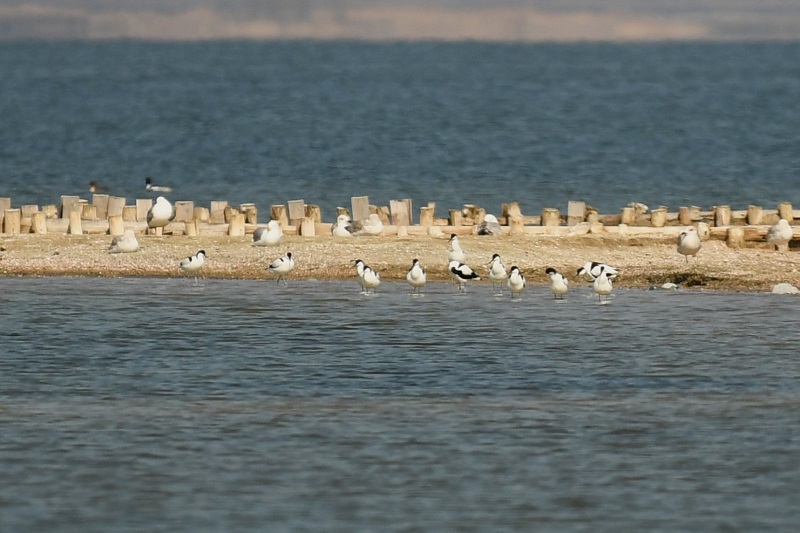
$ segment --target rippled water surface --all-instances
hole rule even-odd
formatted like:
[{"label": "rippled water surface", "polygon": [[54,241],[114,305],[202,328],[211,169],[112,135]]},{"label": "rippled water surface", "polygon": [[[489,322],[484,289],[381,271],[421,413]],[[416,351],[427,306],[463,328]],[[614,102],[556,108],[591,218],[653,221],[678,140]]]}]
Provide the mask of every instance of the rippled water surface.
[{"label": "rippled water surface", "polygon": [[554,302],[544,287],[530,287],[519,302],[493,296],[489,285],[476,285],[460,296],[448,284],[431,284],[422,297],[411,297],[405,284],[384,283],[376,296],[361,296],[354,282],[295,282],[281,288],[270,282],[207,280],[198,286],[184,279],[100,279],[68,278],[0,279],[0,472],[0,531],[226,531],[262,529],[276,531],[739,531],[794,530],[800,517],[800,364],[797,357],[796,298],[763,294],[617,290],[611,303],[599,305],[586,287],[575,287],[564,303]]}]

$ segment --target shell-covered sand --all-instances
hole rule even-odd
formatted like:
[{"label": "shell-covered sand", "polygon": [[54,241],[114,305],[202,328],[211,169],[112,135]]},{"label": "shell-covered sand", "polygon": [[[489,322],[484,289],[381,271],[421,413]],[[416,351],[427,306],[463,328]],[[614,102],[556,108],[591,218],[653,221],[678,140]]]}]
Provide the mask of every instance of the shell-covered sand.
[{"label": "shell-covered sand", "polygon": [[[380,272],[383,280],[403,280],[413,258],[419,258],[428,272],[430,281],[447,279],[448,239],[425,236],[401,237],[394,236],[339,238],[328,236],[306,237],[286,235],[276,247],[254,247],[250,235],[239,237],[137,236],[141,246],[137,253],[107,254],[112,237],[99,235],[25,235],[0,237],[0,276],[52,276],[56,275],[180,277],[179,260],[203,248],[210,258],[202,273],[207,277],[233,279],[268,279],[274,277],[265,269],[273,259],[291,251],[298,264],[289,278],[326,280],[354,278],[355,272],[352,262],[359,258]],[[732,249],[720,240],[704,240],[702,251],[688,263],[677,252],[673,236],[631,236],[600,234],[566,236],[509,236],[493,237],[469,235],[459,237],[470,265],[481,274],[486,274],[486,265],[494,253],[499,253],[507,267],[517,265],[524,271],[529,284],[546,284],[545,268],[554,267],[574,280],[578,268],[587,261],[607,262],[622,271],[614,286],[647,288],[671,281],[685,288],[702,288],[722,290],[768,291],[779,282],[800,286],[800,256],[793,250],[781,255],[766,243],[748,243],[746,248]]]}]

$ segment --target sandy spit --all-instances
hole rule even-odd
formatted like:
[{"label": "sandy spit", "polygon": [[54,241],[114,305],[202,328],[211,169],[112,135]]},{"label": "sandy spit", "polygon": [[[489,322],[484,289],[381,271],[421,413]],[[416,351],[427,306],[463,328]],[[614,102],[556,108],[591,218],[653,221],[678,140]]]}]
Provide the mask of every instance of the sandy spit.
[{"label": "sandy spit", "polygon": [[[207,277],[229,279],[270,279],[266,267],[272,259],[291,251],[298,264],[290,278],[328,280],[353,278],[356,273],[351,261],[361,259],[380,272],[383,280],[403,280],[412,260],[418,257],[428,271],[430,280],[446,280],[448,239],[425,236],[402,237],[392,236],[344,238],[286,236],[277,247],[253,247],[251,236],[237,237],[138,236],[141,246],[137,253],[107,254],[111,237],[99,235],[25,235],[0,237],[0,276],[47,276],[70,275],[115,277],[120,276],[180,277],[179,260],[204,248],[209,258],[203,274]],[[746,248],[732,249],[719,240],[705,241],[699,255],[688,262],[676,252],[674,236],[637,237],[602,234],[569,236],[461,236],[460,241],[468,256],[468,263],[482,275],[493,253],[499,253],[507,267],[517,265],[524,271],[529,284],[546,284],[545,268],[553,267],[574,279],[578,267],[590,260],[606,262],[622,270],[615,287],[648,288],[672,281],[683,288],[748,291],[769,291],[775,284],[785,282],[800,287],[800,256],[792,249],[784,256],[765,243],[748,243]]]}]

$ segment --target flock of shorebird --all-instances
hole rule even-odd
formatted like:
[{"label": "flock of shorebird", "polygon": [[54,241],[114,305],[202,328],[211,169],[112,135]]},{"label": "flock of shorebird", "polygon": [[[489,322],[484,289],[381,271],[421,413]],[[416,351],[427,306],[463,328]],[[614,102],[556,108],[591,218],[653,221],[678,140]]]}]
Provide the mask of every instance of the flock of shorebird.
[{"label": "flock of shorebird", "polygon": [[[513,299],[520,296],[526,285],[525,277],[519,267],[513,266],[509,269],[504,265],[499,254],[494,254],[487,266],[487,274],[495,293],[502,292],[504,284]],[[462,248],[457,235],[452,233],[449,241],[448,262],[448,272],[452,281],[456,284],[460,293],[464,293],[468,282],[481,279],[480,275],[467,264],[467,255]],[[599,300],[610,297],[613,287],[612,280],[618,277],[619,271],[608,264],[590,261],[577,270],[577,275],[592,282],[594,291]],[[373,214],[363,221],[354,223],[347,214],[338,215],[330,233],[337,238],[362,235],[381,235],[384,226],[377,214]],[[165,227],[175,216],[175,209],[165,197],[159,196],[147,214],[148,228]],[[381,283],[380,274],[359,258],[353,261],[356,270],[357,279],[363,293],[373,293]],[[272,219],[266,226],[257,228],[253,235],[253,245],[258,246],[274,246],[280,243],[283,237],[281,225]],[[701,239],[694,227],[689,227],[677,237],[677,252],[685,256],[687,264],[690,256],[696,256],[702,247]],[[792,237],[792,228],[786,220],[782,219],[767,232],[766,241],[775,245],[780,252],[785,252]],[[420,293],[427,282],[427,272],[419,260],[414,258],[405,279],[412,288],[412,293]],[[295,267],[295,261],[290,252],[283,256],[275,259],[266,269],[277,276],[277,283],[286,283],[286,278]],[[114,238],[109,249],[109,253],[125,253],[138,251],[139,245],[133,230],[127,229],[122,236]],[[569,289],[569,280],[555,269],[549,266],[545,272],[550,281],[550,289],[556,299],[563,299]],[[209,257],[203,249],[179,262],[179,268],[188,274],[194,274],[197,284],[197,276]],[[477,230],[478,235],[501,235],[501,227],[494,216],[486,214],[486,219]],[[163,191],[168,188],[153,186],[148,177],[146,185],[148,190]]]}]

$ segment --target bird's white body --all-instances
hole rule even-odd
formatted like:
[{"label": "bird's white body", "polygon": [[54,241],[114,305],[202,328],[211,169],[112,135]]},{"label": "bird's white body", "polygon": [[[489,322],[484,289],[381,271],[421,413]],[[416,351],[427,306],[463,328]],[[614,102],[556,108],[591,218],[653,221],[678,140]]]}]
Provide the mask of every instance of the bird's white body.
[{"label": "bird's white body", "polygon": [[607,264],[598,262],[591,261],[586,263],[581,267],[577,271],[578,276],[586,276],[590,281],[594,281],[599,276],[602,271],[605,271],[609,279],[615,279],[619,273],[617,269]]},{"label": "bird's white body", "polygon": [[362,260],[358,259],[355,263],[357,270],[358,281],[362,288],[362,292],[368,293],[370,290],[374,291],[380,284],[380,274],[369,267]]},{"label": "bird's white body", "polygon": [[348,215],[344,214],[340,214],[331,229],[332,236],[337,237],[349,237],[353,236],[352,222]]},{"label": "bird's white body", "polygon": [[407,282],[413,287],[415,292],[419,291],[426,283],[427,277],[425,269],[423,268],[418,259],[414,259],[411,267],[408,271],[406,277]]},{"label": "bird's white body", "polygon": [[507,281],[507,285],[511,293],[512,300],[515,296],[519,296],[525,288],[526,284],[525,277],[517,266],[512,266]]},{"label": "bird's white body", "polygon": [[569,284],[567,279],[553,268],[547,268],[546,271],[550,281],[550,290],[556,299],[562,299],[569,289]]},{"label": "bird's white body", "polygon": [[790,242],[793,236],[793,230],[787,219],[781,219],[778,223],[770,227],[766,236],[766,241],[776,246],[777,250],[784,254],[787,251],[789,242]]},{"label": "bird's white body", "polygon": [[502,262],[499,254],[494,254],[489,264],[488,276],[493,286],[493,290],[499,283],[502,291],[502,284],[506,282],[508,275],[506,268]]},{"label": "bird's white body", "polygon": [[167,199],[162,196],[158,196],[155,203],[148,211],[147,218],[148,228],[157,228],[166,226],[175,216],[175,211],[173,206]]},{"label": "bird's white body", "polygon": [[598,277],[594,280],[593,287],[595,294],[597,294],[599,301],[604,296],[608,297],[612,291],[612,283],[607,272],[603,270]]},{"label": "bird's white body", "polygon": [[677,252],[684,255],[687,263],[689,256],[695,256],[701,250],[701,240],[695,228],[691,227],[679,235],[677,239]]},{"label": "bird's white body", "polygon": [[284,256],[274,259],[268,268],[268,272],[279,275],[276,281],[279,284],[282,280],[286,285],[286,281],[285,277],[295,268],[295,262],[290,251]]},{"label": "bird's white body", "polygon": [[173,187],[165,186],[161,186],[152,184],[152,180],[148,177],[145,181],[145,190],[153,192],[171,192]]},{"label": "bird's white body", "polygon": [[274,246],[280,243],[283,237],[282,229],[279,222],[275,220],[271,220],[267,223],[266,227],[258,228],[254,231],[253,238],[255,246]]},{"label": "bird's white body", "polygon": [[139,247],[138,241],[133,230],[129,229],[125,229],[123,236],[114,237],[108,250],[108,253],[130,253],[138,251]]},{"label": "bird's white body", "polygon": [[458,284],[459,292],[466,292],[466,283],[470,280],[481,280],[480,276],[469,266],[462,262],[453,260],[449,262],[448,270],[452,279]]},{"label": "bird's white body", "polygon": [[476,230],[477,235],[486,235],[497,236],[502,235],[502,228],[499,222],[495,216],[491,214],[488,214],[484,216],[484,221],[477,225]]},{"label": "bird's white body", "polygon": [[466,263],[466,254],[461,247],[457,234],[451,234],[451,237],[449,241],[450,245],[450,250],[448,254],[448,261],[450,262],[454,261],[462,263]]},{"label": "bird's white body", "polygon": [[354,224],[353,225],[353,236],[378,236],[383,232],[384,226],[378,214],[374,213],[371,213],[368,218]]}]

